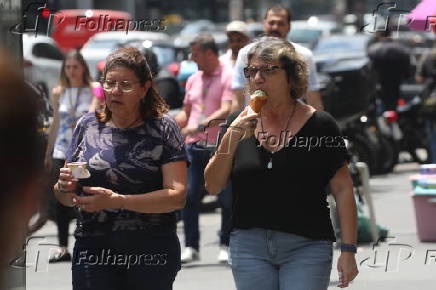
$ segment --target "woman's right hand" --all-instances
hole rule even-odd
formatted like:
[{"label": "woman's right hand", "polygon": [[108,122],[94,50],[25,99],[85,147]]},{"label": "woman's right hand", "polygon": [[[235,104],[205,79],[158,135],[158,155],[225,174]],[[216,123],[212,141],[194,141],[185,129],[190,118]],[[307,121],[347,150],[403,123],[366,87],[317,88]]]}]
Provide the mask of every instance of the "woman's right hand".
[{"label": "woman's right hand", "polygon": [[60,172],[59,177],[57,184],[58,190],[62,192],[75,192],[77,189],[77,180],[73,178],[72,172],[70,168],[60,168]]},{"label": "woman's right hand", "polygon": [[252,110],[248,105],[236,118],[231,124],[229,127],[229,129],[236,133],[241,135],[240,141],[241,140],[246,139],[251,137],[254,135],[254,131],[256,127],[257,118],[260,116]]}]

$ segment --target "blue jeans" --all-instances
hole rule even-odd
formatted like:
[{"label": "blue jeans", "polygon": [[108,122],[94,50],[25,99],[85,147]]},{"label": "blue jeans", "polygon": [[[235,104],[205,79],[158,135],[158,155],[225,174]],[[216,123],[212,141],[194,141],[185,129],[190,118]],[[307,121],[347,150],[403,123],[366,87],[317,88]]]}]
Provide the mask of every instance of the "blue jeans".
[{"label": "blue jeans", "polygon": [[236,286],[238,290],[324,290],[329,286],[333,249],[331,241],[313,240],[297,235],[276,231],[257,228],[250,229],[237,229],[231,232],[230,237],[230,262]]},{"label": "blue jeans", "polygon": [[72,275],[73,290],[147,290],[171,290],[176,276],[181,267],[180,256],[180,244],[176,233],[155,233],[122,231],[114,233],[101,237],[77,238],[73,252]]},{"label": "blue jeans", "polygon": [[[199,242],[200,238],[199,225],[199,217],[201,202],[201,200],[205,192],[204,183],[204,170],[210,158],[211,150],[198,146],[195,144],[188,144],[187,149],[188,157],[191,164],[188,170],[188,185],[186,203],[185,207],[182,212],[182,216],[184,224],[185,244],[186,247],[192,247],[199,251]],[[220,238],[220,244],[228,245],[232,204],[231,189],[229,185],[218,197],[220,203],[223,209],[222,212],[222,222]]]}]

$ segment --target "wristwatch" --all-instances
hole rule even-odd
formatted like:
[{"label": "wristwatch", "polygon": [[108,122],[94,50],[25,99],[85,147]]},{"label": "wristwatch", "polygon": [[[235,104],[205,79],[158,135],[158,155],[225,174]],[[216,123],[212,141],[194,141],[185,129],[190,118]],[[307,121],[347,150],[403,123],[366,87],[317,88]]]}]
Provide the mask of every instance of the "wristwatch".
[{"label": "wristwatch", "polygon": [[356,245],[352,244],[341,244],[341,248],[340,246],[341,252],[347,252],[356,253],[357,251],[357,249]]}]

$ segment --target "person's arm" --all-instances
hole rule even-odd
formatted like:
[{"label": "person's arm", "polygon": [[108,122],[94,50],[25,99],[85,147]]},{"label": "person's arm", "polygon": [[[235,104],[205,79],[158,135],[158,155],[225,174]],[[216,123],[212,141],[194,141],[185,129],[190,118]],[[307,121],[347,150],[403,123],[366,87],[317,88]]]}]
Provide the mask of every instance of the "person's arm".
[{"label": "person's arm", "polygon": [[318,79],[315,62],[314,62],[312,53],[306,55],[305,57],[307,66],[308,66],[309,75],[308,82],[308,90],[305,97],[307,103],[319,111],[323,111],[324,109],[323,103],[322,101],[322,97],[319,91],[318,80]]},{"label": "person's arm", "polygon": [[[63,205],[68,207],[72,207],[76,205],[75,200],[77,198],[76,191],[77,181],[74,181],[71,175],[71,170],[68,168],[61,168],[60,176],[58,182],[54,185],[53,189],[56,199]],[[65,184],[61,188],[61,183]]]},{"label": "person's arm", "polygon": [[243,72],[244,68],[247,64],[247,53],[251,45],[247,45],[239,51],[238,56],[233,69],[233,74],[231,83],[232,95],[232,105],[231,112],[240,111],[245,107],[244,87],[245,87],[246,80]]},{"label": "person's arm", "polygon": [[218,125],[218,123],[212,121],[216,120],[220,120],[220,122],[224,119],[229,115],[231,109],[232,101],[222,101],[221,104],[220,108],[214,112],[200,123],[202,125],[206,126],[211,125],[209,126],[213,127]]},{"label": "person's arm", "polygon": [[[355,245],[357,244],[357,212],[353,190],[352,180],[347,165],[343,165],[336,173],[330,182],[330,186],[332,194],[336,202],[341,231],[341,243]],[[348,286],[349,283],[357,276],[358,272],[354,253],[350,252],[342,252],[338,260],[337,268],[340,275],[340,282],[339,287],[343,288]]]},{"label": "person's arm", "polygon": [[190,104],[185,104],[180,112],[175,116],[175,120],[179,127],[182,128],[186,127],[187,124],[190,116],[192,105]]},{"label": "person's arm", "polygon": [[233,92],[233,96],[231,112],[242,110],[245,104],[244,90],[242,89],[234,89]]},{"label": "person's arm", "polygon": [[45,158],[45,164],[47,167],[50,163],[51,165],[52,154],[54,146],[55,141],[57,137],[60,122],[59,117],[59,103],[61,91],[61,87],[57,87],[52,90],[51,102],[53,110],[53,120],[50,126],[49,131],[46,149]]},{"label": "person's arm", "polygon": [[186,91],[183,103],[183,107],[181,112],[175,116],[175,120],[178,125],[180,128],[184,128],[187,126],[190,116],[192,107],[192,103],[190,97],[190,92],[192,85],[192,76],[188,78],[186,85]]},{"label": "person's arm", "polygon": [[185,204],[186,199],[187,165],[186,161],[168,162],[162,166],[163,184],[163,189],[151,192],[132,195],[125,195],[116,193],[109,189],[98,187],[83,187],[84,192],[93,196],[77,196],[77,205],[87,212],[93,212],[113,208],[120,208],[142,213],[168,213],[183,208]]},{"label": "person's arm", "polygon": [[205,169],[204,175],[205,181],[205,189],[211,194],[218,194],[224,189],[228,182],[232,166],[233,159],[239,142],[241,140],[252,136],[254,129],[250,121],[258,117],[257,113],[248,113],[247,107],[231,124],[222,138],[220,143],[215,153],[209,161]]}]

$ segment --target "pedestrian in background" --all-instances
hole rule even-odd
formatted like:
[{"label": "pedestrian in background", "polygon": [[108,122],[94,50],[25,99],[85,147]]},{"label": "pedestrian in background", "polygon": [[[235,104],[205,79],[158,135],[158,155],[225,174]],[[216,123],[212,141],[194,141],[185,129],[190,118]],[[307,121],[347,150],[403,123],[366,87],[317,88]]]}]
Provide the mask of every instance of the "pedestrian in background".
[{"label": "pedestrian in background", "polygon": [[248,44],[250,40],[248,33],[247,26],[245,22],[237,20],[231,22],[227,25],[226,30],[229,48],[225,54],[220,57],[220,61],[225,64],[231,66],[229,67],[234,67],[240,50],[242,48]]},{"label": "pedestrian in background", "polygon": [[263,90],[269,98],[258,115],[247,108],[234,119],[224,135],[216,152],[210,160],[205,171],[206,189],[213,194],[218,194],[231,179],[234,198],[232,230],[230,238],[230,262],[237,290],[261,290],[326,290],[329,286],[333,249],[332,244],[335,240],[327,201],[326,186],[330,185],[331,192],[337,202],[342,236],[341,253],[337,265],[340,278],[339,287],[346,287],[358,274],[355,257],[357,233],[357,214],[352,182],[347,164],[349,156],[337,124],[328,113],[316,110],[296,99],[304,95],[308,85],[307,76],[307,66],[292,44],[279,38],[268,38],[255,44],[248,53],[248,65],[244,70],[250,91]]},{"label": "pedestrian in background", "polygon": [[[292,12],[287,8],[279,4],[277,4],[267,9],[263,21],[264,32],[267,37],[276,37],[287,40],[287,36],[291,28]],[[232,112],[242,110],[248,103],[248,95],[244,95],[245,81],[243,69],[247,66],[247,54],[255,42],[249,44],[240,50],[235,66],[232,83],[233,97]],[[319,91],[316,68],[311,50],[301,45],[291,42],[297,52],[303,55],[308,67],[309,77],[309,84],[307,93],[302,98],[310,105],[319,110],[323,110],[323,105],[321,96]]]},{"label": "pedestrian in background", "polygon": [[[416,74],[416,79],[418,83],[425,83],[424,89],[421,95],[423,101],[431,97],[436,98],[436,40],[432,49],[432,50],[422,56],[418,64]],[[436,111],[430,111],[427,117],[426,125],[427,135],[428,135],[431,160],[431,163],[436,164]],[[436,27],[433,31],[436,36]],[[433,110],[436,105],[433,103]]]},{"label": "pedestrian in background", "polygon": [[[209,35],[200,35],[191,42],[192,60],[196,62],[199,70],[188,79],[186,86],[186,92],[182,111],[176,117],[176,121],[182,129],[182,133],[186,138],[188,156],[191,163],[188,176],[188,192],[186,205],[182,213],[185,237],[185,248],[181,257],[183,263],[191,262],[199,259],[200,244],[199,217],[201,199],[205,193],[204,184],[204,169],[210,157],[211,151],[210,147],[216,144],[219,129],[218,125],[226,118],[230,111],[232,99],[231,85],[232,69],[219,61],[217,46],[213,37]],[[225,237],[221,237],[222,247],[218,257],[227,255]],[[222,228],[221,236],[226,233]],[[226,252],[221,254],[221,250]]]},{"label": "pedestrian in background", "polygon": [[383,105],[383,111],[396,111],[398,100],[400,97],[400,84],[409,77],[411,72],[410,59],[410,51],[406,46],[397,41],[394,41],[391,36],[391,31],[388,27],[385,31],[376,31],[376,41],[368,47],[368,55],[373,64],[373,67],[377,75],[377,80],[380,86],[380,95]]},{"label": "pedestrian in background", "polygon": [[80,208],[75,235],[76,240],[73,255],[72,278],[74,290],[96,290],[153,289],[170,290],[180,267],[180,245],[176,231],[176,210],[183,208],[186,194],[187,157],[183,140],[178,127],[174,120],[166,114],[168,109],[164,101],[152,87],[152,75],[144,56],[136,48],[121,48],[111,53],[107,58],[102,81],[106,96],[106,103],[103,112],[85,114],[79,121],[73,135],[71,145],[66,154],[66,162],[85,162],[88,166],[90,177],[79,182],[73,178],[71,168],[61,168],[59,179],[55,186],[56,197],[64,205],[70,207],[76,206]]},{"label": "pedestrian in background", "polygon": [[[229,183],[223,191],[218,196],[218,200],[221,207],[221,228],[219,233],[221,249],[220,250],[217,259],[219,263],[227,263],[229,256],[228,251],[230,236],[232,209],[232,204],[233,200],[231,183]],[[226,28],[227,35],[229,46],[229,48],[226,53],[220,57],[220,62],[232,68],[233,69],[239,52],[241,48],[248,44],[250,39],[248,34],[246,22],[236,20],[229,23]]]},{"label": "pedestrian in background", "polygon": [[[51,101],[53,110],[53,122],[49,130],[48,141],[45,160],[46,166],[51,171],[50,180],[50,190],[58,179],[59,173],[59,169],[63,167],[66,159],[66,152],[72,140],[72,134],[78,120],[82,115],[90,111],[94,111],[98,106],[99,102],[93,92],[94,85],[90,75],[88,65],[79,51],[75,50],[67,54],[62,64],[60,77],[58,86],[52,89]],[[66,207],[56,201],[52,193],[50,193],[48,211],[47,216],[54,220],[57,226],[58,232],[58,238],[60,247],[48,261],[51,263],[71,261],[71,256],[68,250],[69,226],[72,219],[75,218],[75,212],[72,208]]]}]

